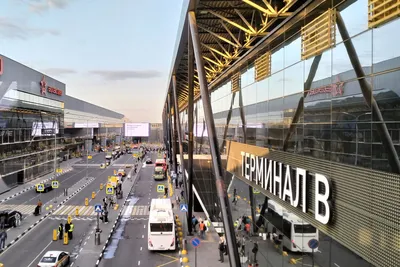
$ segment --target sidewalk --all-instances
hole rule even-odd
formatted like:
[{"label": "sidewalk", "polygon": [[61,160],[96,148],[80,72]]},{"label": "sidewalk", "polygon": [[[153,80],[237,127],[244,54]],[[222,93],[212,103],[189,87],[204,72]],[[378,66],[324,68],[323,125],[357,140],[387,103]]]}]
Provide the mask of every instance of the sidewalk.
[{"label": "sidewalk", "polygon": [[[33,180],[27,182],[23,184],[17,186],[1,194],[0,195],[0,204],[13,198],[25,192],[34,188],[36,184],[40,183],[44,183],[52,179],[54,175],[54,173],[49,173],[49,174],[39,177]],[[58,175],[61,175],[72,170],[72,165],[77,162],[81,160],[81,158],[75,158],[67,161],[61,162],[60,167],[63,171],[64,172]]]},{"label": "sidewalk", "polygon": [[[229,266],[229,260],[227,255],[223,257],[225,261],[222,264],[219,260],[219,253],[218,248],[219,240],[219,236],[212,224],[207,228],[205,239],[201,239],[198,233],[192,233],[192,236],[188,236],[187,213],[185,212],[181,212],[179,205],[174,205],[175,207],[174,215],[178,216],[181,226],[178,225],[177,229],[182,228],[183,235],[183,240],[185,240],[186,247],[185,247],[187,255],[183,250],[180,242],[179,250],[180,260],[179,266],[200,266],[204,267],[211,266]],[[191,239],[195,237],[199,238],[202,241],[196,250],[191,243]],[[195,215],[198,220],[205,220],[207,219],[204,213],[200,213],[194,212],[193,215]],[[175,189],[175,194],[180,194],[181,189]],[[186,202],[181,200],[180,204],[184,204]]]},{"label": "sidewalk", "polygon": [[84,241],[85,244],[80,253],[75,260],[71,265],[78,267],[94,266],[98,266],[103,257],[104,253],[108,246],[119,221],[122,216],[122,212],[127,201],[130,193],[143,165],[139,164],[137,174],[133,174],[133,168],[126,177],[131,176],[131,179],[125,178],[122,185],[123,195],[123,199],[117,199],[118,208],[113,210],[109,209],[109,217],[108,215],[109,223],[107,224],[100,222],[100,229],[102,230],[100,238],[100,244],[95,246],[95,240],[90,240],[93,235],[94,238],[94,231],[91,231],[90,233]]}]

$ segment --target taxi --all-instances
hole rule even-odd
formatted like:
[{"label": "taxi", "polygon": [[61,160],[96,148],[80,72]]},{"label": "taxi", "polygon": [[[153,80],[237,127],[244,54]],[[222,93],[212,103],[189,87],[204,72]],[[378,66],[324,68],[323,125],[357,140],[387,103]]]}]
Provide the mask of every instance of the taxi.
[{"label": "taxi", "polygon": [[53,266],[61,267],[65,267],[69,265],[70,261],[70,256],[68,252],[62,251],[48,251],[41,259],[39,262],[37,266],[40,267],[55,267]]}]

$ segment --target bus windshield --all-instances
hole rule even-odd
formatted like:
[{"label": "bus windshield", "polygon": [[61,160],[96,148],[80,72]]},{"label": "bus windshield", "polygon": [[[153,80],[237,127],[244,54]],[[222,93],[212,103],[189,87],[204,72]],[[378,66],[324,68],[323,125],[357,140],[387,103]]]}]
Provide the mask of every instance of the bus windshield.
[{"label": "bus windshield", "polygon": [[309,234],[313,234],[317,232],[316,228],[309,224],[304,224],[300,225],[298,224],[294,224],[294,232],[296,233]]},{"label": "bus windshield", "polygon": [[153,232],[172,232],[173,230],[173,224],[171,223],[151,223],[150,226],[150,231]]}]

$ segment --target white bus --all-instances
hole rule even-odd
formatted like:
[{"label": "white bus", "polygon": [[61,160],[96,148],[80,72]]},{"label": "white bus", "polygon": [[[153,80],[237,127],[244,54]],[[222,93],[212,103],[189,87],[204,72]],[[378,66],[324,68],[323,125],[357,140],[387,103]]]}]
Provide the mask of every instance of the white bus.
[{"label": "white bus", "polygon": [[169,199],[152,199],[150,208],[148,228],[148,250],[163,251],[176,249],[175,230],[175,223],[171,200]]},{"label": "white bus", "polygon": [[311,253],[312,249],[308,247],[308,242],[312,239],[319,240],[319,234],[317,229],[307,222],[293,214],[288,211],[280,205],[270,199],[268,202],[268,208],[265,214],[266,219],[270,222],[271,225],[268,225],[268,231],[271,232],[273,227],[277,228],[276,234],[283,235],[282,243],[284,247],[290,251],[295,252]]}]

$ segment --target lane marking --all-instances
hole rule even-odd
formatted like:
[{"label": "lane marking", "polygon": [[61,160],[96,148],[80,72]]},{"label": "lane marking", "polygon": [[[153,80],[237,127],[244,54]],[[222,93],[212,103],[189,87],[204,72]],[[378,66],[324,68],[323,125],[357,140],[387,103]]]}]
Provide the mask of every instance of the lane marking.
[{"label": "lane marking", "polygon": [[142,238],[144,238],[144,235],[142,235]]},{"label": "lane marking", "polygon": [[36,261],[41,255],[54,241],[50,241],[50,243],[48,243],[44,249],[33,259],[31,263],[29,263],[28,267],[29,267],[36,262]]},{"label": "lane marking", "polygon": [[335,266],[340,267],[338,264],[334,263]]},{"label": "lane marking", "polygon": [[140,247],[140,251],[142,251],[142,249],[144,248]]},{"label": "lane marking", "polygon": [[163,264],[159,265],[156,266],[159,267],[160,267],[168,265],[175,262],[179,261],[177,258],[176,260],[172,260]]},{"label": "lane marking", "polygon": [[157,254],[165,257],[170,258],[174,260],[179,260],[179,258],[175,257],[165,254],[161,253],[157,253]]},{"label": "lane marking", "polygon": [[144,226],[145,229],[146,227],[146,225],[142,225]]},{"label": "lane marking", "polygon": [[138,261],[138,266],[140,266],[140,261]]}]

